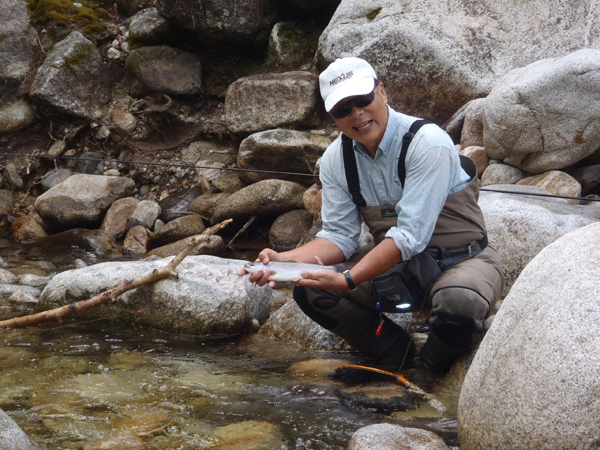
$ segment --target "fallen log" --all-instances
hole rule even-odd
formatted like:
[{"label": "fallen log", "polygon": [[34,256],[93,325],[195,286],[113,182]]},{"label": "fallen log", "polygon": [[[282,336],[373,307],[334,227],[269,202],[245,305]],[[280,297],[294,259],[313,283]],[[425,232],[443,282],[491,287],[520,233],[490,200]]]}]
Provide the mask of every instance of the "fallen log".
[{"label": "fallen log", "polygon": [[95,296],[91,298],[50,310],[38,313],[6,320],[0,322],[0,328],[22,328],[55,320],[62,324],[66,316],[100,305],[109,301],[115,302],[119,296],[131,290],[141,286],[151,284],[168,276],[178,277],[175,269],[183,260],[187,256],[197,247],[202,246],[206,246],[210,236],[221,230],[233,220],[228,219],[212,227],[208,228],[201,234],[193,238],[189,244],[164,267],[153,271],[145,275],[136,278]]}]

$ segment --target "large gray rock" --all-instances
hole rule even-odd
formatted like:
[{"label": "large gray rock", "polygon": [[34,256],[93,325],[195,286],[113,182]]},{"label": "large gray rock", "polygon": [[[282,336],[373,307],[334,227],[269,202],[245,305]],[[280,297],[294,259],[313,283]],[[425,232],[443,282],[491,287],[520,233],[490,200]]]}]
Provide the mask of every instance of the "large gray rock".
[{"label": "large gray rock", "polygon": [[483,131],[483,106],[486,100],[482,98],[471,101],[467,108],[465,110],[465,114],[463,126],[460,137],[460,144],[463,149],[472,146],[484,146]]},{"label": "large gray rock", "polygon": [[319,29],[308,23],[304,22],[279,22],[273,28],[269,39],[268,54],[271,61],[285,67],[298,67],[303,64],[308,63],[313,59],[318,46],[318,42],[321,32]]},{"label": "large gray rock", "polygon": [[72,175],[61,183],[46,192],[37,198],[34,206],[42,219],[59,229],[66,229],[78,226],[97,226],[110,206],[118,199],[131,196],[135,189],[135,183],[131,178],[90,175]]},{"label": "large gray rock", "polygon": [[188,211],[195,213],[205,218],[209,219],[211,218],[218,203],[232,194],[227,193],[219,193],[217,194],[205,194],[198,197],[190,203],[188,207]]},{"label": "large gray rock", "polygon": [[128,220],[128,228],[132,228],[136,226],[141,225],[148,229],[152,229],[154,223],[161,214],[161,210],[160,206],[157,202],[149,200],[144,200],[139,202]]},{"label": "large gray rock", "polygon": [[271,248],[279,252],[292,250],[309,231],[313,222],[313,216],[307,210],[295,210],[286,212],[277,218],[269,230],[269,240]]},{"label": "large gray rock", "polygon": [[0,297],[7,297],[12,295],[16,293],[24,293],[32,296],[37,297],[41,294],[41,290],[33,287],[27,286],[18,285],[10,284],[0,284]]},{"label": "large gray rock", "polygon": [[462,130],[463,128],[467,109],[477,100],[471,100],[465,104],[454,113],[441,127],[452,139],[455,144],[460,144]]},{"label": "large gray rock", "polygon": [[195,164],[200,160],[209,160],[227,165],[235,162],[237,151],[237,149],[226,143],[217,141],[195,141],[182,148],[181,153],[182,162],[186,164]]},{"label": "large gray rock", "polygon": [[528,176],[528,173],[516,167],[507,164],[499,163],[496,161],[489,165],[481,175],[481,182],[480,186],[482,187],[490,185],[505,184],[514,184]]},{"label": "large gray rock", "polygon": [[2,410],[0,410],[0,450],[41,450],[45,448],[32,442],[23,431],[12,419],[11,417]]},{"label": "large gray rock", "polygon": [[600,311],[595,302],[600,296],[600,224],[593,224],[560,238],[540,252],[523,271],[503,304],[472,363],[462,388],[458,409],[460,445],[462,450],[489,449],[596,449],[600,438],[598,431],[600,380]]},{"label": "large gray rock", "polygon": [[234,0],[158,0],[157,5],[159,13],[164,17],[180,24],[185,28],[193,31],[205,39],[212,40],[237,43],[246,46],[266,41],[273,26],[281,16],[281,3],[270,0],[249,0],[241,2]]},{"label": "large gray rock", "polygon": [[105,104],[109,101],[111,94],[111,77],[95,45],[78,32],[73,30],[63,41],[56,44],[42,65],[38,70],[29,92],[32,99],[37,106],[49,115],[55,117],[73,117],[91,121],[102,118],[105,112]]},{"label": "large gray rock", "polygon": [[584,49],[561,58],[549,58],[512,71],[499,81],[485,101],[483,114],[484,132],[484,144],[489,156],[530,172],[539,173],[572,165],[597,150],[600,137],[600,50]]},{"label": "large gray rock", "polygon": [[3,269],[0,269],[0,284],[14,284],[18,283],[18,277],[12,273],[7,270]]},{"label": "large gray rock", "polygon": [[230,85],[228,89],[225,104],[225,116],[228,129],[235,133],[251,133],[279,127],[308,126],[316,125],[320,112],[321,101],[318,89],[318,79],[310,72],[297,71],[278,74],[263,74],[240,78]]},{"label": "large gray rock", "polygon": [[18,88],[25,79],[34,62],[37,46],[35,31],[31,25],[26,2],[19,0],[3,0],[0,4],[0,47],[0,105],[5,105],[10,101],[14,101],[18,96]]},{"label": "large gray rock", "polygon": [[156,93],[163,93],[173,97],[196,95],[202,93],[202,70],[200,61],[197,56],[189,52],[162,45],[153,47],[144,47],[131,52],[126,62],[127,72],[124,83],[129,94],[134,97],[142,97]]},{"label": "large gray rock", "polygon": [[206,228],[201,217],[197,215],[188,215],[173,220],[156,230],[153,237],[152,245],[156,247],[169,244],[189,237],[201,234]]},{"label": "large gray rock", "polygon": [[342,338],[335,335],[330,331],[323,328],[303,313],[295,301],[288,301],[272,315],[261,329],[260,333],[277,338],[278,340],[294,342],[300,345],[304,348],[319,350],[342,350],[346,345]]},{"label": "large gray rock", "polygon": [[18,217],[11,225],[11,238],[17,242],[33,242],[44,238],[48,235],[40,223],[32,216],[27,215]]},{"label": "large gray rock", "polygon": [[[481,191],[479,203],[484,215],[490,244],[496,249],[502,262],[506,278],[506,283],[503,295],[507,293],[526,265],[544,248],[562,236],[590,224],[600,221],[600,209],[586,206],[570,205],[567,200],[550,198]],[[508,185],[493,185],[489,189],[512,191],[527,193],[550,194],[544,189],[532,186]]]},{"label": "large gray rock", "polygon": [[118,240],[123,238],[128,229],[128,223],[129,219],[135,210],[140,201],[133,197],[127,197],[119,199],[112,203],[103,220],[100,229],[106,231]]},{"label": "large gray rock", "polygon": [[228,197],[221,200],[216,207],[211,220],[214,224],[227,219],[246,219],[254,216],[269,215],[273,215],[296,209],[301,209],[303,204],[302,199],[305,189],[302,185],[292,182],[280,180],[265,180],[256,183],[244,188]]},{"label": "large gray rock", "polygon": [[[295,130],[277,129],[256,133],[243,140],[240,145],[237,162],[237,167],[245,169],[255,169],[275,171],[283,171],[297,173],[315,173],[316,162],[332,142],[329,138]],[[288,175],[269,174],[253,172],[244,172],[239,175],[243,180],[250,184],[259,181],[271,178],[284,179],[308,185],[313,184],[316,180],[312,177]]]},{"label": "large gray rock", "polygon": [[130,229],[127,233],[123,242],[122,250],[124,254],[131,255],[145,255],[148,250],[152,236],[152,233],[145,227],[141,225],[137,225]]},{"label": "large gray rock", "polygon": [[600,23],[593,18],[599,13],[595,0],[566,0],[562,2],[548,2],[544,0],[495,2],[491,1],[433,0],[343,0],[320,39],[320,55],[323,63],[327,64],[339,57],[358,56],[371,62],[390,95],[390,104],[398,110],[444,123],[451,115],[469,100],[487,96],[497,80],[514,68],[521,67],[544,58],[562,56],[581,48],[600,48]]},{"label": "large gray rock", "polygon": [[[228,335],[239,334],[254,319],[262,323],[267,319],[272,298],[270,288],[258,287],[237,275],[237,271],[243,266],[243,262],[208,256],[189,256],[177,267],[178,279],[167,278],[150,285],[144,286],[123,294],[116,302],[99,306],[103,316],[122,314],[147,307],[145,311],[123,317],[122,320],[161,330],[200,335]],[[131,262],[111,262],[98,264],[81,269],[63,272],[55,276],[41,293],[39,309],[46,309],[88,298],[120,284],[151,272],[168,264],[173,258],[166,258]],[[98,309],[90,313],[83,313],[95,317],[100,313]]]},{"label": "large gray rock", "polygon": [[381,423],[368,426],[361,428],[354,433],[346,450],[448,450],[448,447],[443,440],[430,431],[413,428],[405,428],[399,425],[388,423]]},{"label": "large gray rock", "polygon": [[[530,185],[540,187],[555,195],[559,196],[580,197],[581,195],[581,186],[576,179],[564,172],[556,170],[553,170],[520,180],[517,184],[522,185]],[[575,205],[579,204],[579,200],[575,199],[568,199],[568,202]]]},{"label": "large gray rock", "polygon": [[130,35],[130,43],[133,48],[144,46],[163,44],[168,44],[174,41],[181,36],[181,28],[172,22],[166,20],[161,16],[156,8],[150,7],[139,12],[132,17],[129,29]]}]

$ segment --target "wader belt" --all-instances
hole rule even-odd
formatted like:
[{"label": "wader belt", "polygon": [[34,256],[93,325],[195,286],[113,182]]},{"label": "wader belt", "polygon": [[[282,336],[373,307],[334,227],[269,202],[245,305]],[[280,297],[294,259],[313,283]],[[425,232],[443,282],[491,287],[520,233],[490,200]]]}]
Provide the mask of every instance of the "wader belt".
[{"label": "wader belt", "polygon": [[465,260],[476,256],[484,250],[488,245],[487,231],[480,240],[469,243],[466,247],[462,247],[450,250],[436,246],[429,246],[423,251],[430,253],[433,258],[437,261],[443,271]]}]

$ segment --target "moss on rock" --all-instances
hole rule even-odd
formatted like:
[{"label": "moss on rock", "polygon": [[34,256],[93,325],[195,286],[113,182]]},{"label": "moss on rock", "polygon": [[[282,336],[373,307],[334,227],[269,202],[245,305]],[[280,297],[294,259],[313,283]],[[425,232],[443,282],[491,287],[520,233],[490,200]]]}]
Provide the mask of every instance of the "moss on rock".
[{"label": "moss on rock", "polygon": [[369,20],[373,20],[380,12],[382,9],[381,7],[372,11],[366,16]]},{"label": "moss on rock", "polygon": [[76,2],[69,0],[26,0],[29,8],[31,21],[34,24],[56,23],[65,25],[68,24],[73,24],[85,35],[103,31],[106,27],[102,21],[109,19],[108,13],[94,2],[90,0],[79,0]]}]

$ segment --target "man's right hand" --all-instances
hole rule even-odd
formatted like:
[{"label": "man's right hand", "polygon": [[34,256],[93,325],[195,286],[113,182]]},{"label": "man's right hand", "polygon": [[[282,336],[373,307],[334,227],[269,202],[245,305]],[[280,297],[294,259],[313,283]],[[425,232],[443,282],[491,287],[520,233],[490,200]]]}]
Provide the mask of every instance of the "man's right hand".
[{"label": "man's right hand", "polygon": [[[256,272],[250,276],[249,281],[255,283],[260,286],[263,286],[269,283],[270,288],[274,287],[275,283],[274,281],[269,281],[268,279],[271,274],[270,270],[261,271]],[[260,260],[263,264],[267,264],[271,261],[279,261],[283,260],[280,254],[273,250],[274,249],[266,248],[260,252],[256,261]],[[237,272],[239,276],[243,276],[247,274],[246,270],[241,269]]]}]

